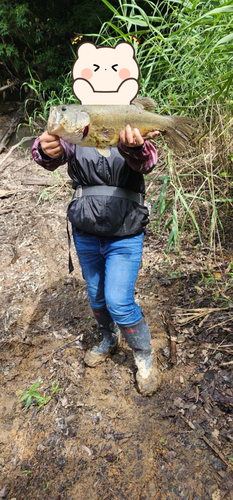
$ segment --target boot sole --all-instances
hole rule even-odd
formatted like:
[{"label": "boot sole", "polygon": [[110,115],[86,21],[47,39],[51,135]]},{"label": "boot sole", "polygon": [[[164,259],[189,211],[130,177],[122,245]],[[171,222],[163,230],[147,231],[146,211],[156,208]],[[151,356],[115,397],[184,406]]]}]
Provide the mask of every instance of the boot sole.
[{"label": "boot sole", "polygon": [[85,355],[84,360],[85,364],[90,367],[95,367],[102,363],[108,358],[115,353],[119,345],[118,343],[117,345],[110,348],[109,348],[107,353],[103,354],[96,354],[90,351]]},{"label": "boot sole", "polygon": [[136,373],[136,379],[138,392],[143,396],[151,396],[158,390],[160,386],[162,381],[162,377],[160,372],[156,369],[157,370],[153,369],[151,375],[146,379],[142,378],[140,375]]}]

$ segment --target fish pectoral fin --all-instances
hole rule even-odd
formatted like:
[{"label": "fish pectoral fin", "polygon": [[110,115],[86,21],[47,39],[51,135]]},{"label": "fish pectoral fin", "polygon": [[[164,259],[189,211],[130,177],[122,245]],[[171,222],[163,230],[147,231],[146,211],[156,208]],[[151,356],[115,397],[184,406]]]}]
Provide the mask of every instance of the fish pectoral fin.
[{"label": "fish pectoral fin", "polygon": [[108,128],[104,126],[102,126],[98,132],[98,138],[102,139],[100,140],[102,141],[109,142],[113,139],[115,134],[115,130],[112,128]]},{"label": "fish pectoral fin", "polygon": [[[143,135],[143,139],[156,139],[156,136],[153,136],[153,132],[149,132],[145,135]],[[166,130],[164,130],[158,129],[161,134],[163,135],[165,132],[166,134]]]},{"label": "fish pectoral fin", "polygon": [[155,109],[156,105],[153,99],[149,97],[138,97],[134,99],[131,104],[132,104],[138,107],[138,108],[142,108],[147,111],[151,111]]},{"label": "fish pectoral fin", "polygon": [[111,153],[111,149],[109,147],[105,147],[103,148],[97,147],[98,152],[103,156],[108,157],[109,157]]}]

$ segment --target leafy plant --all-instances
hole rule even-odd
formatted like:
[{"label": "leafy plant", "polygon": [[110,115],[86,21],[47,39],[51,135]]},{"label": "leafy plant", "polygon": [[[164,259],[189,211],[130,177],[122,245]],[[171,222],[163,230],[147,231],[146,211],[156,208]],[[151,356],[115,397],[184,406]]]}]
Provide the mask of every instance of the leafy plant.
[{"label": "leafy plant", "polygon": [[153,96],[158,106],[164,106],[168,110],[177,109],[181,110],[191,106],[203,105],[208,106],[211,100],[222,97],[226,100],[230,95],[230,87],[233,77],[231,68],[233,40],[232,19],[233,7],[231,1],[223,1],[219,2],[191,0],[188,2],[180,0],[175,0],[156,2],[146,1],[144,10],[135,0],[131,2],[119,1],[119,7],[115,8],[108,0],[102,0],[113,14],[112,19],[103,24],[99,34],[98,43],[112,45],[118,41],[124,39],[129,42],[131,33],[135,35],[140,39],[140,44],[135,43],[136,54],[141,73],[141,93]]},{"label": "leafy plant", "polygon": [[161,437],[160,442],[162,445],[167,445],[167,439],[166,441],[163,437],[162,439]]},{"label": "leafy plant", "polygon": [[148,0],[143,2],[119,0],[119,7],[107,0],[102,0],[110,11],[112,16],[110,20],[104,23],[96,39],[96,44],[114,46],[118,42],[124,40],[129,42],[132,34],[139,38],[139,43],[132,41],[140,69],[140,94],[151,96],[156,103],[156,112],[167,114],[188,114],[196,117],[200,126],[195,147],[182,157],[177,158],[168,151],[164,169],[159,168],[161,175],[149,176],[154,188],[148,199],[151,205],[151,229],[168,233],[167,251],[174,246],[179,250],[183,233],[189,231],[198,237],[200,243],[208,241],[210,248],[214,250],[224,236],[225,213],[232,210],[233,200],[232,195],[233,173],[231,154],[232,142],[231,128],[232,124],[231,108],[232,104],[232,92],[233,26],[232,21],[233,7],[231,1],[174,0],[155,2]]},{"label": "leafy plant", "polygon": [[[2,85],[8,81],[22,81],[28,77],[27,68],[30,68],[31,73],[38,74],[39,78],[43,83],[44,88],[50,91],[57,90],[57,82],[62,74],[67,74],[71,69],[73,61],[73,53],[70,39],[78,32],[83,33],[96,29],[98,31],[102,23],[108,16],[108,8],[99,0],[90,0],[82,4],[77,0],[66,0],[65,5],[63,0],[48,2],[44,0],[38,2],[33,0],[29,2],[22,0],[1,0],[0,5],[0,58],[1,62],[0,81]],[[98,15],[95,14],[98,8]]]},{"label": "leafy plant", "polygon": [[19,400],[18,402],[22,402],[25,401],[25,411],[27,411],[31,404],[32,405],[38,406],[38,410],[39,409],[47,404],[55,393],[62,390],[63,389],[59,388],[59,383],[54,382],[52,385],[51,392],[50,390],[50,395],[46,396],[46,394],[44,391],[43,395],[37,391],[37,389],[42,382],[43,381],[38,381],[29,389],[22,390],[17,393],[17,396],[22,395]]}]

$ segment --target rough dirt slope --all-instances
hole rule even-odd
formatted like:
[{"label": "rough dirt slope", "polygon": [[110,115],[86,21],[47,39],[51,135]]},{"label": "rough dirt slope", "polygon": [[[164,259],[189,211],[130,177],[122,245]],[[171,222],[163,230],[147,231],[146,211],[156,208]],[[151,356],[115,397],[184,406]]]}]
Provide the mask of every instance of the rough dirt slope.
[{"label": "rough dirt slope", "polygon": [[[166,238],[159,238],[148,231],[145,241],[145,250],[136,290],[136,296],[148,320],[163,376],[162,389],[151,398],[142,397],[136,390],[132,355],[124,341],[114,357],[95,369],[86,368],[83,361],[85,351],[100,339],[88,303],[85,284],[73,249],[72,256],[75,263],[75,272],[68,276],[68,258],[65,216],[67,204],[71,194],[65,167],[60,168],[61,176],[53,176],[39,167],[21,151],[15,151],[1,167],[0,214],[1,257],[0,266],[1,271],[0,410],[0,497],[9,500],[153,500],[181,499],[186,500],[229,500],[233,498],[232,461],[232,364],[232,322],[229,309],[219,312],[216,300],[216,287],[229,298],[232,288],[224,289],[225,279],[232,256],[228,251],[220,258],[218,268],[205,250],[188,247],[181,256],[165,255]],[[37,389],[41,395],[52,397],[41,409],[33,398],[27,412],[16,394],[22,390],[28,390],[38,381],[42,381]],[[217,286],[215,279],[209,284],[202,278],[201,271],[206,270],[206,262],[213,273],[219,273]],[[203,312],[196,321],[183,322],[188,308],[198,308]],[[60,390],[51,395],[53,384],[59,383]],[[217,308],[208,314],[207,308]]]}]

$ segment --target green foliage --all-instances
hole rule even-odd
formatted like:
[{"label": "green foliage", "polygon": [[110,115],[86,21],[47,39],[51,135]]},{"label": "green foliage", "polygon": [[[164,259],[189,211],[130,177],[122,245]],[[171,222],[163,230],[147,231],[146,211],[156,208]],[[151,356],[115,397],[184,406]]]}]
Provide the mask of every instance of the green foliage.
[{"label": "green foliage", "polygon": [[213,297],[215,301],[219,300],[226,306],[232,307],[232,298],[233,276],[232,269],[233,271],[233,266],[230,261],[228,268],[224,270],[219,270],[219,272],[211,271],[208,264],[206,266],[206,271],[204,272],[200,271],[201,278],[196,289],[200,294],[200,285],[204,286],[205,289],[211,291]]},{"label": "green foliage", "polygon": [[185,109],[202,105],[208,106],[210,101],[221,96],[225,99],[229,97],[231,84],[233,77],[232,70],[233,50],[233,6],[231,1],[218,1],[176,0],[151,2],[150,0],[145,0],[146,10],[139,6],[135,0],[127,2],[119,0],[118,10],[106,0],[103,0],[113,14],[111,21],[107,21],[101,29],[98,41],[105,44],[113,45],[123,38],[128,42],[130,33],[140,38],[140,45],[134,44],[141,73],[140,87],[142,95],[146,94],[152,96],[160,108],[168,111]]},{"label": "green foliage", "polygon": [[[1,61],[0,84],[5,84],[8,78],[23,80],[28,77],[27,68],[36,73],[47,89],[57,89],[57,81],[60,76],[71,70],[73,59],[73,52],[70,39],[78,32],[84,33],[94,29],[99,30],[102,22],[107,19],[108,10],[101,0],[90,0],[81,4],[78,0],[60,0],[47,2],[46,0],[37,1],[33,0],[29,2],[22,0],[1,0],[0,5],[0,55]],[[98,9],[98,16],[95,15]]]},{"label": "green foliage", "polygon": [[57,391],[63,390],[59,388],[59,383],[53,383],[50,391],[50,395],[46,396],[46,394],[44,391],[43,395],[37,391],[37,389],[42,382],[43,381],[38,381],[29,389],[22,390],[17,393],[18,396],[22,394],[23,394],[19,400],[18,402],[22,402],[26,400],[25,409],[26,412],[29,409],[30,405],[34,405],[38,407],[38,409],[39,409],[44,406],[50,401],[52,397]]},{"label": "green foliage", "polygon": [[[176,159],[169,151],[167,155],[167,161],[165,167],[161,163],[146,179],[150,182],[150,186],[155,186],[147,200],[151,202],[151,221],[150,228],[156,233],[168,232],[167,250],[169,251],[173,245],[178,251],[180,247],[181,237],[198,239],[201,244],[209,245],[210,249],[214,249],[223,240],[226,215],[232,213],[233,198],[231,192],[233,183],[232,176],[228,171],[227,178],[223,182],[221,174],[226,165],[226,160],[221,164],[219,157],[216,136],[210,137],[209,149],[207,146],[198,154],[193,150],[193,156]],[[226,143],[222,143],[223,149],[226,153],[229,146],[226,136]],[[215,143],[215,150],[211,148]]]},{"label": "green foliage", "polygon": [[[216,242],[220,242],[220,234],[224,229],[223,220],[225,211],[232,207],[232,196],[233,174],[231,152],[232,137],[230,131],[232,124],[231,112],[233,75],[232,71],[233,51],[233,8],[232,1],[196,0],[145,1],[142,5],[134,0],[130,2],[119,0],[118,9],[107,0],[102,0],[111,12],[112,18],[102,26],[96,43],[114,46],[120,40],[130,41],[130,35],[134,34],[140,39],[140,43],[133,43],[140,69],[140,93],[151,97],[156,101],[157,112],[172,114],[187,114],[195,116],[204,129],[199,135],[199,151],[193,149],[190,153],[193,157],[191,162],[179,158],[180,169],[175,158],[167,151],[166,169],[156,180],[162,181],[150,195],[152,221],[151,228],[155,231],[168,231],[168,252],[174,246],[179,249],[181,236],[188,227],[198,236],[200,243],[208,238],[211,249],[215,248]],[[223,176],[226,180],[224,186],[222,180]],[[205,214],[204,221],[201,211]],[[151,180],[153,184],[153,174]]]},{"label": "green foliage", "polygon": [[[202,242],[200,229],[194,213],[191,207],[192,203],[188,202],[188,196],[184,189],[185,189],[177,174],[175,176],[179,181],[178,185],[174,176],[175,165],[170,155],[168,155],[168,165],[169,173],[162,177],[158,178],[158,180],[162,180],[163,182],[159,195],[156,199],[151,208],[151,216],[157,209],[157,217],[155,222],[151,223],[151,228],[154,230],[158,225],[158,230],[166,231],[170,228],[170,232],[167,245],[167,250],[170,251],[172,246],[178,249],[180,236],[184,231],[187,219],[191,220],[200,240],[198,241]],[[172,207],[171,214],[167,219],[166,214],[170,206]],[[172,189],[173,193],[173,197],[169,199],[168,186],[170,190]],[[162,228],[161,226],[161,221],[164,220],[165,215],[165,221]],[[153,197],[157,193],[154,191],[149,199]],[[179,227],[179,220],[183,221],[182,222]]]}]

